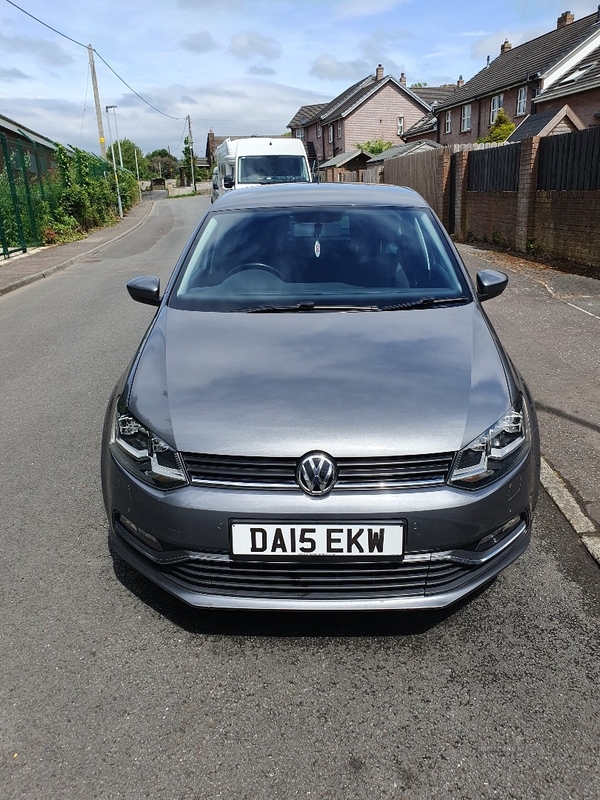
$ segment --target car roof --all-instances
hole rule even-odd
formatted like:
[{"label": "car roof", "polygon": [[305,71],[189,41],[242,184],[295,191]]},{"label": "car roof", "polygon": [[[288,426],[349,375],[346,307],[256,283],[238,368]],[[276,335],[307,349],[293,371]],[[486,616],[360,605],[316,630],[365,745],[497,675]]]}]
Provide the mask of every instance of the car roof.
[{"label": "car roof", "polygon": [[315,207],[330,206],[399,206],[428,208],[426,201],[412,189],[387,185],[352,183],[315,183],[313,184],[284,184],[236,189],[227,193],[211,207],[215,210],[236,209],[271,208],[297,206]]}]

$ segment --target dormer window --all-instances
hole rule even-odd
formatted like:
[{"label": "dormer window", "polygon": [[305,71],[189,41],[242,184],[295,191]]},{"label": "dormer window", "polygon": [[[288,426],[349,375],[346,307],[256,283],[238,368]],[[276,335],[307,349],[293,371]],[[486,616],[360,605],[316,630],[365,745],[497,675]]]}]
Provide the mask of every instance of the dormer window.
[{"label": "dormer window", "polygon": [[597,66],[598,61],[595,61],[580,65],[577,69],[570,73],[559,82],[563,83],[568,83],[576,81],[592,69]]}]

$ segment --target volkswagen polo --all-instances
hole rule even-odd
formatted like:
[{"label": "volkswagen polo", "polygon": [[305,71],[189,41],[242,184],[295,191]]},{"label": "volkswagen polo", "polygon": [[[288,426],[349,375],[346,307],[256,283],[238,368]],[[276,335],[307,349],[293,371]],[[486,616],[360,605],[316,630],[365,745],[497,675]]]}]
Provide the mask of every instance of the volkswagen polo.
[{"label": "volkswagen polo", "polygon": [[127,284],[132,299],[158,307],[132,362],[110,397],[103,436],[102,481],[112,544],[118,554],[156,584],[192,606],[255,609],[322,610],[423,609],[445,607],[493,579],[527,548],[539,484],[539,436],[534,406],[525,382],[506,354],[481,304],[503,292],[508,280],[502,273],[483,269],[472,282],[450,238],[424,200],[411,189],[345,184],[264,187],[226,194],[209,208],[188,242],[162,295],[158,278],[143,275]]}]

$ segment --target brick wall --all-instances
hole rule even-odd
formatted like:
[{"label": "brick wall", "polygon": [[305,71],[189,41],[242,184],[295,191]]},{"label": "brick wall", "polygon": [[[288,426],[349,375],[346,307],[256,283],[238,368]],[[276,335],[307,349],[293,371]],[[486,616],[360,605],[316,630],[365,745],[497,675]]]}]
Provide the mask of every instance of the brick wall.
[{"label": "brick wall", "polygon": [[515,237],[516,233],[515,222],[517,212],[518,192],[495,192],[491,193],[475,192],[466,192],[466,211],[464,211],[464,237],[468,239],[472,236],[479,240],[483,240],[506,246],[515,247]]},{"label": "brick wall", "polygon": [[[361,105],[357,110],[347,117],[343,124],[341,145],[344,152],[353,149],[356,143],[363,143],[370,140],[382,139],[397,144],[403,144],[403,139],[397,134],[397,117],[404,116],[404,131],[408,129],[423,117],[426,111],[422,106],[414,101],[393,83],[386,83],[368,102]],[[336,127],[335,134],[335,143],[338,144]]]},{"label": "brick wall", "polygon": [[583,264],[598,266],[599,270],[598,277],[600,277],[600,228],[597,222],[600,218],[600,190],[594,191],[569,191],[537,192],[536,197],[533,233],[533,240],[542,251]]},{"label": "brick wall", "polygon": [[[445,134],[445,111],[440,112],[438,119],[439,141],[442,145],[474,143],[478,138],[485,138],[489,132],[492,96],[487,96],[478,101],[471,101],[471,131],[460,132],[462,107],[451,108],[452,116],[452,129],[449,134]],[[531,90],[528,91],[526,114],[517,116],[518,87],[503,92],[503,109],[509,117],[517,126],[531,110]],[[564,102],[557,107],[562,107]]]},{"label": "brick wall", "polygon": [[545,103],[538,103],[538,111],[541,112],[552,109],[557,110],[561,109],[564,105],[568,105],[575,113],[584,125],[588,127],[600,124],[600,120],[594,118],[594,114],[600,112],[600,88],[569,95],[549,101]]}]

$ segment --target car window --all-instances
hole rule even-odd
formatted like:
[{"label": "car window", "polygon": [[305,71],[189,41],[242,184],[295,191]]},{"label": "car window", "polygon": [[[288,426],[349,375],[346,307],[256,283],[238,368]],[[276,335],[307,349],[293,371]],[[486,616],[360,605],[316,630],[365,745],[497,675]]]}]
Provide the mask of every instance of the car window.
[{"label": "car window", "polygon": [[229,311],[254,305],[303,303],[358,305],[379,307],[426,298],[457,298],[471,295],[465,279],[430,210],[421,208],[347,208],[295,208],[243,211],[216,211],[210,214],[198,235],[171,295],[170,304],[178,307]]}]

